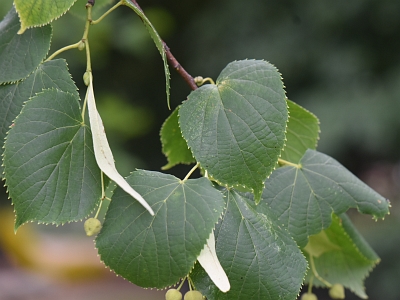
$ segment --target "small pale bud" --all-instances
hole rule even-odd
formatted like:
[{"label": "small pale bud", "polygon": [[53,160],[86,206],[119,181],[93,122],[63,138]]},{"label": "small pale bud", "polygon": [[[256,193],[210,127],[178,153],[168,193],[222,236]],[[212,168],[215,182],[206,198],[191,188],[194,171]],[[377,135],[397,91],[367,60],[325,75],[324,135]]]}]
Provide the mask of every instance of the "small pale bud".
[{"label": "small pale bud", "polygon": [[85,46],[85,43],[82,41],[80,41],[78,45],[78,50],[80,51],[84,50]]},{"label": "small pale bud", "polygon": [[198,76],[194,78],[194,80],[197,86],[201,86],[203,84],[204,80],[205,79],[201,76]]},{"label": "small pale bud", "polygon": [[86,71],[83,76],[83,80],[86,86],[88,86],[90,82],[90,73],[87,71]]},{"label": "small pale bud", "polygon": [[333,299],[345,299],[345,291],[343,285],[339,284],[334,284],[329,290],[329,296]]},{"label": "small pale bud", "polygon": [[87,236],[91,236],[97,234],[101,229],[101,223],[98,219],[94,218],[90,218],[86,220],[84,224],[84,228]]}]

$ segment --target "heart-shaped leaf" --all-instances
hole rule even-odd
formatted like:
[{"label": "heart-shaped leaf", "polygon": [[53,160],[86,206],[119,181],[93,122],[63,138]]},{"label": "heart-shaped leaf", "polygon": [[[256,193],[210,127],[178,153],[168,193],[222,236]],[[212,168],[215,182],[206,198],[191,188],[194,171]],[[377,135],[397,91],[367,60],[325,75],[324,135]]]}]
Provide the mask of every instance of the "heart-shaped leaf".
[{"label": "heart-shaped leaf", "polygon": [[270,211],[255,205],[253,199],[249,198],[232,190],[225,192],[226,210],[215,230],[216,240],[216,250],[219,260],[229,279],[232,288],[226,293],[221,292],[213,283],[198,263],[190,276],[196,287],[210,300],[232,300],[247,299],[274,300],[278,299],[287,300],[294,300],[299,292],[306,270],[307,264],[304,257],[294,241],[286,231],[280,227],[275,218],[271,215]]},{"label": "heart-shaped leaf", "polygon": [[[330,227],[317,235],[324,234],[331,245],[327,250],[322,253],[317,257],[312,257],[316,270],[324,279],[332,284],[338,283],[351,290],[358,296],[364,299],[368,298],[365,292],[364,284],[364,280],[372,269],[380,260],[380,259],[355,228],[348,217],[344,213],[339,216],[334,214],[332,218],[332,223]],[[310,242],[304,250],[309,261],[310,255],[308,249],[312,247],[315,249],[320,243],[312,238],[315,236],[310,236]],[[312,284],[318,287],[327,287],[314,276]],[[312,268],[307,275],[306,282],[308,282],[313,275]],[[314,244],[311,247],[310,243]]]},{"label": "heart-shaped leaf", "polygon": [[160,133],[162,145],[162,151],[168,160],[168,164],[163,167],[163,169],[168,169],[178,164],[182,163],[189,164],[195,162],[191,152],[185,140],[182,136],[181,130],[179,126],[178,120],[178,116],[179,106],[173,112],[166,120],[163,125]]},{"label": "heart-shaped leaf", "polygon": [[49,23],[58,18],[69,10],[76,0],[14,0],[14,3],[20,18],[21,22],[21,27],[18,33],[20,34],[24,33],[27,28],[33,27],[42,26]]},{"label": "heart-shaped leaf", "polygon": [[264,181],[274,168],[284,144],[286,124],[288,118],[285,93],[280,75],[276,68],[265,61],[247,60],[232,62],[222,71],[215,85],[204,85],[190,94],[187,101],[183,103],[179,111],[179,121],[183,136],[186,140],[195,158],[213,179],[226,186],[241,186],[254,193],[256,201],[259,201],[264,185]]},{"label": "heart-shaped leaf", "polygon": [[352,207],[358,209],[361,213],[370,214],[377,218],[383,218],[389,211],[389,202],[361,181],[331,157],[313,150],[307,150],[300,162],[299,167],[287,166],[275,170],[266,182],[260,205],[266,205],[277,214],[281,223],[287,228],[300,247],[307,245],[308,236],[313,235],[330,226],[332,213],[340,214]]},{"label": "heart-shaped leaf", "polygon": [[96,240],[96,246],[103,262],[114,271],[128,280],[142,287],[164,288],[174,284],[191,270],[223,210],[224,204],[222,194],[213,187],[208,179],[204,178],[182,181],[173,176],[156,172],[138,170],[126,178],[127,182],[145,198],[155,212],[154,216],[149,215],[142,206],[119,188],[115,192],[106,215],[102,230]]},{"label": "heart-shaped leaf", "polygon": [[[77,89],[68,71],[66,63],[64,60],[54,60],[40,64],[38,68],[27,78],[23,81],[12,84],[0,85],[0,156],[3,152],[3,141],[12,123],[20,112],[25,102],[36,94],[44,89],[56,88],[66,92],[74,93],[78,97]],[[0,171],[2,171],[2,167],[0,165]]]},{"label": "heart-shaped leaf", "polygon": [[318,139],[320,130],[319,127],[319,119],[313,114],[297,104],[287,99],[289,114],[289,119],[287,124],[287,128],[285,146],[282,151],[281,158],[292,163],[298,163],[305,153],[307,149],[316,149]]},{"label": "heart-shaped leaf", "polygon": [[71,221],[78,221],[90,214],[100,200],[101,194],[101,175],[94,156],[90,129],[83,122],[77,97],[72,94],[53,89],[38,94],[26,103],[6,138],[3,160],[7,188],[14,205],[16,214],[15,228],[28,221],[35,220],[41,223],[48,223],[61,224]]},{"label": "heart-shaped leaf", "polygon": [[50,25],[39,28],[33,28],[21,35],[17,35],[20,24],[14,6],[0,23],[0,84],[18,81],[25,78],[33,71],[34,71],[49,51],[52,32],[52,29]]}]

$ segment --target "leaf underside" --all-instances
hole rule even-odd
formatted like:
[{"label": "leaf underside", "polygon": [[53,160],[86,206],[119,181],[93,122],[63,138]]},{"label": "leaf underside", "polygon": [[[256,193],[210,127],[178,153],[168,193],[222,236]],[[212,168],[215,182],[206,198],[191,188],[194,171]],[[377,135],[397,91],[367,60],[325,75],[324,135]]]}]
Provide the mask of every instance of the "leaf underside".
[{"label": "leaf underside", "polygon": [[319,121],[316,116],[297,104],[287,99],[289,117],[287,125],[285,146],[282,151],[281,158],[292,163],[298,163],[305,153],[307,149],[316,149],[318,138],[319,140]]},{"label": "leaf underside", "polygon": [[139,170],[134,172],[126,179],[131,186],[141,194],[154,210],[155,215],[151,216],[140,204],[119,188],[115,192],[106,215],[102,230],[96,240],[96,246],[103,262],[115,272],[130,281],[142,287],[164,288],[174,284],[189,273],[223,210],[224,204],[222,194],[213,187],[207,178],[191,179],[184,182],[171,175],[148,171]]},{"label": "leaf underside", "polygon": [[219,259],[230,281],[231,287],[229,292],[223,293],[214,285],[201,266],[197,263],[191,274],[191,278],[197,288],[210,300],[224,300],[247,299],[274,300],[278,299],[287,300],[292,300],[296,298],[299,292],[307,266],[304,256],[288,233],[277,225],[275,218],[271,216],[269,211],[254,204],[254,200],[230,190],[225,192],[226,210],[215,231],[216,239],[216,251]]},{"label": "leaf underside", "polygon": [[28,221],[34,220],[40,223],[48,223],[61,224],[72,221],[78,221],[90,214],[99,202],[101,195],[100,171],[97,166],[94,156],[90,129],[83,122],[77,96],[72,94],[53,89],[38,94],[26,103],[6,138],[3,161],[7,188],[15,208],[16,217],[15,228]]},{"label": "leaf underside", "polygon": [[52,32],[51,26],[49,25],[39,28],[32,28],[21,35],[17,35],[20,24],[14,6],[0,23],[0,84],[14,82],[26,78],[31,72],[35,70],[47,54],[49,50]]},{"label": "leaf underside", "polygon": [[[326,280],[332,284],[339,283],[352,291],[361,298],[366,299],[367,297],[364,286],[364,280],[375,265],[379,262],[379,258],[357,231],[349,219],[344,213],[339,216],[333,214],[331,226],[322,232],[328,237],[330,243],[335,246],[326,251],[319,256],[313,258],[317,272]],[[313,285],[319,287],[327,287],[314,276]],[[311,270],[307,273],[306,282],[309,282],[312,272]],[[309,259],[309,254],[305,252],[306,257]]]},{"label": "leaf underside", "polygon": [[178,119],[178,112],[179,108],[178,106],[168,118],[167,118],[162,127],[160,133],[162,145],[162,151],[167,158],[168,162],[162,169],[168,169],[176,165],[181,163],[186,164],[194,163],[195,161],[189,148],[185,140],[182,136],[181,130],[179,126]]},{"label": "leaf underside", "polygon": [[64,14],[69,10],[76,0],[14,0],[15,6],[21,21],[21,28],[19,33],[23,33],[27,28],[41,26],[48,24],[54,20],[58,18]]},{"label": "leaf underside", "polygon": [[357,209],[362,213],[369,214],[376,218],[383,218],[389,211],[389,202],[361,181],[331,157],[313,150],[307,150],[300,162],[300,168],[289,166],[281,167],[274,171],[266,182],[260,205],[267,206],[276,213],[281,224],[287,228],[300,247],[307,245],[308,236],[315,234],[330,226],[332,213],[340,214],[352,207]]},{"label": "leaf underside", "polygon": [[286,124],[288,118],[285,93],[280,75],[274,66],[264,61],[250,60],[232,62],[223,70],[217,80],[216,84],[204,85],[190,94],[187,101],[183,103],[179,111],[179,122],[182,133],[192,151],[193,155],[210,176],[222,185],[233,187],[239,186],[253,192],[257,201],[259,201],[264,185],[264,181],[274,168],[284,144]]}]

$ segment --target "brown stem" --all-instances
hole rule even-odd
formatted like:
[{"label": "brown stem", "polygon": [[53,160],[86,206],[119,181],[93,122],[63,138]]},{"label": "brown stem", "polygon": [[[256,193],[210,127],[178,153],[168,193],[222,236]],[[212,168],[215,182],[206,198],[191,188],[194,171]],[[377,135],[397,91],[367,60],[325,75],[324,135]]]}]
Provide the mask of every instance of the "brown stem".
[{"label": "brown stem", "polygon": [[[164,41],[162,41],[164,50],[165,51],[168,62],[172,68],[174,68],[179,74],[186,82],[192,90],[196,90],[198,87],[194,80],[194,78],[184,69],[173,55],[170,50],[170,49]],[[139,5],[136,0],[128,0],[131,1],[139,10],[143,11]]]},{"label": "brown stem", "polygon": [[194,80],[194,78],[184,69],[172,54],[169,48],[163,40],[163,45],[164,49],[166,52],[166,56],[169,63],[171,67],[175,69],[186,82],[192,90],[196,90],[198,87]]}]

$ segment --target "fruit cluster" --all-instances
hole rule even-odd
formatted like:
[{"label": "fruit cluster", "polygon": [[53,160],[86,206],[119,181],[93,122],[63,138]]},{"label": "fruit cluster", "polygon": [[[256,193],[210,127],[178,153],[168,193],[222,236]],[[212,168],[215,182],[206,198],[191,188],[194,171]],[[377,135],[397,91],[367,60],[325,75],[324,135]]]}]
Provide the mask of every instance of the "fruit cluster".
[{"label": "fruit cluster", "polygon": [[[339,284],[335,284],[331,286],[329,290],[329,296],[333,299],[345,299],[345,291],[343,285]],[[304,293],[301,297],[300,300],[318,300],[317,296],[314,294],[310,292],[306,292],[308,293]]]},{"label": "fruit cluster", "polygon": [[[165,297],[166,300],[182,300],[182,294],[179,290],[175,289],[169,289],[166,294]],[[186,293],[184,297],[184,300],[203,300],[203,296],[200,292],[195,290],[191,290]]]}]

